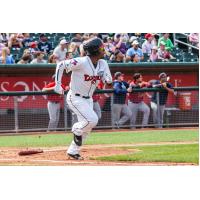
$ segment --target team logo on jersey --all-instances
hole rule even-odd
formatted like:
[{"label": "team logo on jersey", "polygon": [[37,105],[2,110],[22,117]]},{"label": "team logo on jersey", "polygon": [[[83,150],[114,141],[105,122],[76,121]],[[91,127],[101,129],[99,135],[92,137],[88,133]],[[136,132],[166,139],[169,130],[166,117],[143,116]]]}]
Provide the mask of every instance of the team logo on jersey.
[{"label": "team logo on jersey", "polygon": [[97,80],[101,80],[101,77],[97,75],[98,76],[90,76],[86,74],[84,76],[84,81],[91,81],[92,84],[95,84]]},{"label": "team logo on jersey", "polygon": [[75,65],[79,62],[78,61],[74,59],[71,59],[70,64]]}]

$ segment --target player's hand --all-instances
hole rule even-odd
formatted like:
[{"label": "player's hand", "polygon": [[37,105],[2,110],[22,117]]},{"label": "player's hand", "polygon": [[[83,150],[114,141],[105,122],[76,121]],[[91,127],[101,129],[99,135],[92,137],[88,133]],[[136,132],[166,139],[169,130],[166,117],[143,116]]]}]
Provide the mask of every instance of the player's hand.
[{"label": "player's hand", "polygon": [[130,87],[126,90],[130,93],[132,92],[132,88]]},{"label": "player's hand", "polygon": [[165,82],[166,83],[162,83],[162,85],[165,89],[167,87],[167,83]]},{"label": "player's hand", "polygon": [[56,93],[61,95],[64,94],[64,90],[63,89],[60,85],[56,85],[54,88],[54,90]]}]

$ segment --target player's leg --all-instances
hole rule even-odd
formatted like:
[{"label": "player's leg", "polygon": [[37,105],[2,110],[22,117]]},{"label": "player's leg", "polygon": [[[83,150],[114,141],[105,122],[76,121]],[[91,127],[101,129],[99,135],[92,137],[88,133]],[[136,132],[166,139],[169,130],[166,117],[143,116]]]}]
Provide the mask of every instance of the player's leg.
[{"label": "player's leg", "polygon": [[90,133],[93,127],[95,127],[98,121],[98,118],[96,114],[93,109],[93,105],[92,101],[84,99],[80,97],[73,97],[69,95],[67,99],[67,102],[71,110],[77,115],[78,121],[78,122],[73,125],[72,129],[73,135],[74,133],[74,138],[69,148],[68,149],[67,153],[71,155],[78,155],[79,157],[80,148],[82,145],[82,135],[85,133]]},{"label": "player's leg", "polygon": [[151,107],[153,116],[153,122],[155,125],[155,127],[158,127],[157,123],[158,125],[158,116],[157,118],[158,114],[157,111],[158,113],[158,107],[156,103],[152,102],[150,103]]},{"label": "player's leg", "polygon": [[125,123],[131,118],[132,114],[130,110],[129,109],[127,104],[123,104],[122,108],[122,112],[121,110],[123,116],[122,117],[119,121],[119,125],[123,125]]},{"label": "player's leg", "polygon": [[162,128],[163,122],[164,113],[165,109],[165,105],[160,105],[160,128]]},{"label": "player's leg", "polygon": [[58,126],[59,121],[60,117],[60,103],[56,104],[56,110],[55,115],[56,113],[56,119],[55,128],[59,127]]},{"label": "player's leg", "polygon": [[93,102],[93,108],[98,117],[98,119],[101,119],[102,114],[101,109],[101,108],[98,102]]},{"label": "player's leg", "polygon": [[139,104],[139,111],[142,111],[143,113],[142,127],[146,127],[148,124],[149,117],[150,113],[150,109],[148,105],[143,102],[142,102],[140,103]]},{"label": "player's leg", "polygon": [[113,126],[117,126],[118,128],[119,124],[120,116],[122,108],[122,104],[113,104],[112,109],[112,118]]},{"label": "player's leg", "polygon": [[131,113],[130,123],[131,129],[135,129],[136,127],[135,128],[136,119],[138,111],[139,105],[138,103],[133,103],[129,101],[128,106],[128,107],[132,114]]},{"label": "player's leg", "polygon": [[49,118],[50,120],[49,119],[48,131],[51,130],[55,129],[56,119],[56,106],[54,105],[57,105],[52,102],[48,101],[47,105],[49,114]]}]

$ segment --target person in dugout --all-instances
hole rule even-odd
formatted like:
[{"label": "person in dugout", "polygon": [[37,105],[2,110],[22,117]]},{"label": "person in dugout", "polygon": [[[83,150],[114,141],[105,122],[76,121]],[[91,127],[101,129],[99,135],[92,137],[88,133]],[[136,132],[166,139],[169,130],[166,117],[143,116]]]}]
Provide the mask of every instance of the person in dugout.
[{"label": "person in dugout", "polygon": [[[58,126],[60,115],[60,111],[61,103],[63,100],[63,95],[55,94],[49,94],[51,95],[47,95],[48,102],[47,105],[49,116],[49,122],[47,132],[52,131],[56,131],[56,130]],[[52,81],[43,88],[42,91],[48,92],[53,91],[53,90],[55,86],[55,81],[53,81]],[[62,84],[63,91],[64,90],[68,90],[69,88],[69,86],[65,86]],[[55,76],[54,74],[52,77],[53,80],[54,80]]]}]

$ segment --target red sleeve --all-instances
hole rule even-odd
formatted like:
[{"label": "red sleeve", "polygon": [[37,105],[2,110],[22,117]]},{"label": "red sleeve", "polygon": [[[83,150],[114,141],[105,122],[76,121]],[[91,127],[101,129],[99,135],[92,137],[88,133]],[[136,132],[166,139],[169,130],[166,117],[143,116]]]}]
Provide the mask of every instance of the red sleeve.
[{"label": "red sleeve", "polygon": [[50,88],[55,86],[55,82],[52,82],[48,84],[43,88]]},{"label": "red sleeve", "polygon": [[142,82],[142,87],[148,87],[152,85],[148,82]]}]

